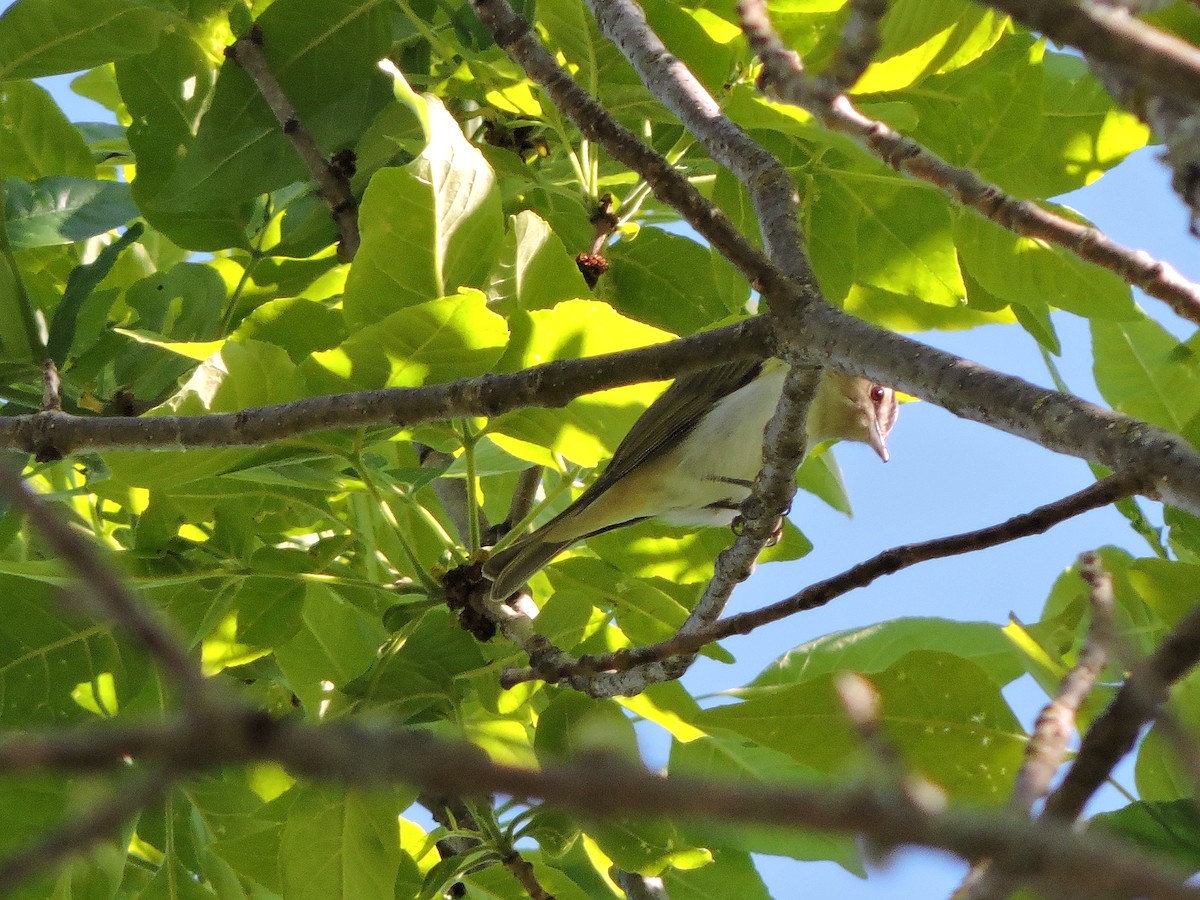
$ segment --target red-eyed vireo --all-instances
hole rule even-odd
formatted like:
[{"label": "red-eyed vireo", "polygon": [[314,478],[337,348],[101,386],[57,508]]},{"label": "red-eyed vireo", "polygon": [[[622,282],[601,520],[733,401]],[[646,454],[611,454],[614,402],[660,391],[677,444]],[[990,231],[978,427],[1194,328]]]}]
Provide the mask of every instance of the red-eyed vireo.
[{"label": "red-eyed vireo", "polygon": [[[729,363],[681,377],[645,411],[619,445],[607,468],[571,505],[545,525],[491,556],[484,565],[484,574],[492,580],[491,597],[506,599],[560,552],[577,541],[654,516],[671,525],[718,526],[731,524],[762,465],[762,433],[781,396],[787,366],[778,360]],[[888,456],[886,439],[899,413],[893,389],[826,368],[809,411],[806,428],[809,447],[826,440],[852,440],[869,444],[886,463]]]}]

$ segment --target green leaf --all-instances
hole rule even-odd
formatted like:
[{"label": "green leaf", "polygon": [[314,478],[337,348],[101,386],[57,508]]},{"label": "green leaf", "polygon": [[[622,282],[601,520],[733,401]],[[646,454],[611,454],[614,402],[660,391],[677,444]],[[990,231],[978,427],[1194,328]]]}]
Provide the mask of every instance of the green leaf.
[{"label": "green leaf", "polygon": [[[839,151],[824,152],[812,177],[817,192],[812,204],[814,209],[827,208],[809,216],[809,240],[815,254],[844,256],[852,259],[821,265],[821,277],[836,293],[852,280],[858,285],[916,298],[924,303],[951,308],[961,308],[965,299],[965,289],[953,243],[953,221],[950,203],[944,196],[898,176],[880,162],[864,157],[857,148],[848,148],[849,156]],[[809,172],[807,168],[800,170],[801,178]]]},{"label": "green leaf", "polygon": [[[488,431],[499,445],[521,459],[526,457],[528,445],[540,446],[580,464],[592,467],[612,452],[637,417],[660,391],[653,386],[635,385],[591,394],[574,400],[561,410],[522,409],[491,420]],[[522,317],[512,317],[513,339],[496,372],[516,371],[554,359],[591,356],[666,341],[673,335],[622,316],[604,302],[585,300],[566,301],[548,310],[535,310]],[[540,455],[532,461],[541,462],[549,457]],[[505,440],[513,437],[521,444]]]},{"label": "green leaf", "polygon": [[[948,653],[919,650],[907,654],[869,678],[880,697],[880,722],[903,761],[957,798],[995,803],[1006,797],[1024,754],[1025,734],[999,691],[1000,686],[980,666]],[[728,729],[766,747],[780,751],[809,766],[830,773],[842,772],[860,749],[860,741],[834,691],[831,674],[753,694],[746,702],[704,711],[695,724],[706,729]]]},{"label": "green leaf", "polygon": [[1128,284],[1109,271],[1086,262],[1061,247],[1018,235],[970,211],[960,211],[955,226],[955,241],[964,267],[981,286],[996,298],[1037,311],[1048,305],[1091,319],[1134,319],[1138,314]]},{"label": "green leaf", "polygon": [[1172,628],[1195,607],[1195,587],[1200,581],[1200,566],[1161,559],[1138,559],[1128,568],[1128,577],[1131,584],[1145,603],[1159,618],[1165,627]]},{"label": "green leaf", "polygon": [[1092,183],[1134,151],[1146,145],[1150,137],[1149,130],[1134,116],[1117,105],[1112,97],[1091,72],[1083,59],[1063,53],[1047,53],[1043,59],[1042,94],[1039,114],[1040,128],[1028,129],[1034,140],[1022,143],[1023,152],[997,155],[984,173],[1019,195],[1049,197],[1060,195]]},{"label": "green leaf", "polygon": [[394,884],[402,856],[398,840],[397,813],[411,802],[398,801],[395,791],[366,792],[330,785],[293,788],[295,796],[283,828],[280,859],[283,873],[283,894],[291,900],[394,900]]},{"label": "green leaf", "polygon": [[947,75],[927,79],[920,91],[905,95],[920,113],[920,124],[910,135],[950,162],[974,169],[984,178],[1021,197],[1051,197],[1087,185],[1147,141],[1147,130],[1132,117],[1118,108],[1080,59],[1046,52],[1044,45],[1023,32],[1006,36],[993,50],[974,64]]},{"label": "green leaf", "polygon": [[568,254],[561,241],[546,222],[531,210],[524,210],[509,219],[510,226],[505,235],[496,265],[489,278],[487,293],[490,301],[501,304],[507,301],[527,310],[551,307],[560,301],[588,297],[591,293],[572,257]]},{"label": "green leaf", "polygon": [[1096,361],[1093,371],[1101,394],[1115,410],[1178,432],[1200,411],[1200,362],[1195,351],[1187,344],[1181,344],[1160,325],[1144,317],[1135,321],[1126,322],[1092,321],[1093,354]]},{"label": "green leaf", "polygon": [[983,622],[962,622],[946,619],[913,617],[896,619],[856,629],[833,633],[800,646],[776,660],[747,686],[734,691],[735,696],[748,697],[765,694],[842,671],[875,674],[893,666],[908,653],[916,650],[953,653],[981,668],[998,684],[1006,684],[1023,674],[1025,669],[1021,658],[998,624]]},{"label": "green leaf", "polygon": [[60,176],[49,176],[30,183],[18,178],[5,179],[5,214],[10,244],[16,250],[65,244],[84,240],[104,233],[123,225],[138,215],[138,210],[131,200],[129,186],[125,183]]},{"label": "green leaf", "polygon": [[47,353],[60,368],[65,363],[75,338],[77,322],[82,306],[112,269],[121,253],[129,246],[139,240],[145,228],[137,222],[116,241],[104,248],[93,262],[78,266],[71,272],[61,301],[54,314],[47,344]]},{"label": "green leaf", "polygon": [[[824,780],[820,773],[799,763],[783,753],[748,742],[738,737],[711,735],[687,742],[677,740],[672,743],[669,770],[673,775],[754,784],[787,784],[810,785]],[[860,876],[866,875],[856,841],[851,837],[798,829],[725,823],[713,821],[685,823],[683,828],[686,835],[701,846],[721,846],[801,860],[829,860]]]},{"label": "green leaf", "polygon": [[648,21],[670,52],[681,59],[686,59],[693,74],[710,92],[719,93],[733,71],[735,58],[738,54],[738,32],[732,29],[717,29],[711,19],[707,30],[697,19],[698,10],[688,9],[670,0],[649,0],[642,6]]},{"label": "green leaf", "polygon": [[663,107],[653,99],[620,51],[602,35],[592,15],[581,0],[539,0],[536,7],[538,25],[544,26],[551,48],[562,53],[574,78],[611,113],[627,126],[638,125],[645,119],[664,121]]},{"label": "green leaf", "polygon": [[[733,536],[727,527],[699,528],[672,526],[654,520],[643,522],[589,538],[587,544],[602,559],[628,576],[645,577],[657,576],[681,584],[705,582],[712,578],[715,557],[733,542]],[[779,542],[763,551],[758,562],[767,562],[801,558],[812,550],[812,543],[788,520]]]},{"label": "green leaf", "polygon": [[13,81],[0,87],[0,177],[15,177],[31,182],[50,175],[90,178],[95,175],[95,166],[88,148],[78,130],[71,124],[45,89],[31,82]]},{"label": "green leaf", "polygon": [[133,0],[17,0],[0,17],[0,81],[22,78],[32,78],[82,70],[152,49],[174,18],[150,4]]},{"label": "green leaf", "polygon": [[309,584],[306,590],[299,631],[291,640],[275,647],[275,657],[293,690],[311,713],[319,712],[321,701],[328,697],[326,682],[340,688],[367,670],[388,635],[377,619],[368,616],[346,600],[333,588],[317,584]]},{"label": "green leaf", "polygon": [[120,95],[133,119],[127,136],[137,162],[137,175],[132,187],[134,197],[148,221],[177,244],[190,249],[213,250],[246,245],[245,230],[250,218],[250,208],[237,197],[215,192],[189,208],[169,208],[163,201],[163,192],[193,142],[200,121],[211,101],[216,75],[215,67],[203,48],[182,31],[165,34],[155,50],[116,63],[115,76]]},{"label": "green leaf", "polygon": [[678,826],[671,822],[660,820],[610,820],[590,825],[587,833],[616,866],[624,870],[652,876],[662,874],[668,867],[689,870],[712,863],[712,855],[709,850],[692,845],[684,836]]},{"label": "green leaf", "polygon": [[[146,414],[150,417],[168,415],[196,416],[211,412],[233,412],[254,407],[288,402],[304,396],[295,367],[282,348],[254,341],[241,343],[226,342],[220,351],[201,364],[175,395]],[[115,477],[127,484],[153,488],[167,488],[231,469],[253,457],[254,452],[242,448],[172,452],[116,451],[104,455]]]},{"label": "green leaf", "polygon": [[809,492],[818,497],[834,509],[848,516],[852,515],[851,505],[837,460],[827,448],[820,448],[807,454],[797,473],[797,483],[800,488]]},{"label": "green leaf", "polygon": [[900,89],[920,81],[928,75],[958,68],[974,60],[991,48],[1006,30],[1008,21],[1004,14],[959,0],[900,0],[891,5],[881,24],[882,47],[862,77],[854,86],[855,92],[867,94]]},{"label": "green leaf", "polygon": [[602,609],[612,608],[617,623],[635,644],[652,643],[672,636],[685,619],[689,610],[700,597],[700,585],[678,585],[662,578],[637,579],[628,577],[606,561],[581,557],[561,559],[542,572],[553,586],[553,594],[585,602]]},{"label": "green leaf", "polygon": [[[267,64],[317,144],[328,155],[352,142],[390,99],[389,86],[376,67],[391,45],[385,0],[331,0],[314,5],[306,0],[276,0],[255,20],[263,35],[262,48]],[[177,213],[196,208],[224,209],[297,181],[307,182],[310,176],[249,76],[231,59],[222,65],[212,98],[178,167],[171,173],[157,199],[165,211]]]},{"label": "green leaf", "polygon": [[460,127],[435,97],[427,99],[433,137],[423,152],[406,167],[380,170],[372,179],[362,200],[359,221],[363,241],[347,279],[344,307],[348,322],[355,328],[369,324],[398,309],[452,293],[460,287],[483,286],[495,262],[503,231],[499,193],[490,166],[463,135]]},{"label": "green leaf", "polygon": [[[1130,578],[1130,570],[1134,560],[1127,551],[1113,547],[1103,547],[1098,550],[1105,569],[1112,576],[1115,602],[1114,625],[1139,654],[1149,654],[1166,633],[1167,628],[1152,607],[1139,595]],[[1088,588],[1079,575],[1078,563],[1067,568],[1055,582],[1047,598],[1042,615],[1042,621],[1073,629],[1066,639],[1063,653],[1075,654],[1085,641],[1087,626]],[[1114,672],[1113,680],[1119,680],[1121,670],[1119,666]]]},{"label": "green leaf", "polygon": [[[977,298],[970,296],[970,306],[948,307],[925,303],[917,297],[902,295],[870,287],[855,285],[843,304],[843,311],[884,328],[902,332],[936,329],[961,330],[987,324],[1011,324],[1015,319],[1012,312],[1002,306],[1002,312],[987,311],[974,308]],[[964,284],[969,282],[964,276]]]},{"label": "green leaf", "polygon": [[111,678],[121,707],[140,689],[149,673],[143,653],[115,639],[110,624],[98,624],[85,617],[64,611],[47,583],[0,574],[0,585],[7,600],[8,613],[0,623],[0,715],[15,727],[37,723],[50,724],[88,715],[71,695],[78,684],[95,684],[106,674]]},{"label": "green leaf", "polygon": [[346,339],[346,329],[343,317],[335,310],[322,303],[297,297],[290,297],[269,301],[255,308],[253,312],[242,321],[230,339],[236,341],[254,340],[274,344],[286,350],[293,361],[298,363],[312,352],[330,349]]},{"label": "green leaf", "polygon": [[345,693],[369,702],[374,706],[384,706],[401,721],[441,718],[448,711],[457,707],[466,688],[456,686],[456,678],[484,664],[478,643],[466,633],[444,607],[428,611],[407,629],[402,639],[386,644],[369,670],[343,687]]},{"label": "green leaf", "polygon": [[605,296],[619,312],[628,317],[682,335],[691,334],[726,318],[739,310],[727,307],[713,279],[703,276],[711,271],[711,258],[708,250],[695,241],[654,228],[644,228],[635,240],[619,242],[609,253],[610,269],[600,284]]},{"label": "green leaf", "polygon": [[[232,601],[238,614],[237,641],[253,647],[272,647],[285,642],[301,629],[301,614],[305,599],[305,584],[298,579],[292,580],[282,575],[256,576],[244,579]],[[263,555],[261,551],[252,561],[252,565],[258,565],[258,559]]]},{"label": "green leaf", "polygon": [[713,861],[707,865],[686,869],[674,867],[664,873],[663,884],[671,900],[710,900],[715,897],[734,896],[748,900],[771,900],[767,887],[757,870],[750,853],[729,849],[713,849]]},{"label": "green leaf", "polygon": [[[508,867],[496,865],[486,865],[465,873],[459,880],[466,889],[466,896],[476,900],[521,900],[529,896],[528,891]],[[543,863],[543,854],[522,849],[521,856],[534,867],[534,875],[539,885],[556,900],[596,900],[599,895],[585,891],[567,875]],[[461,864],[469,863],[469,859],[458,857]],[[435,899],[445,894],[434,894]]]},{"label": "green leaf", "polygon": [[1097,814],[1088,820],[1088,829],[1113,838],[1131,841],[1146,851],[1166,857],[1191,872],[1200,868],[1200,821],[1194,801],[1190,799],[1180,799],[1169,802],[1134,802],[1115,812]]},{"label": "green leaf", "polygon": [[467,289],[463,293],[405,307],[375,323],[357,328],[350,338],[334,349],[314,353],[302,368],[315,391],[323,393],[390,387],[412,387],[481,375],[491,370],[504,353],[509,331],[504,320],[487,308],[486,299],[480,291]]},{"label": "green leaf", "polygon": [[546,761],[570,759],[584,753],[610,753],[620,755],[633,762],[640,758],[636,734],[631,721],[614,700],[596,700],[572,691],[555,691],[549,705],[539,714],[534,746],[540,760]]}]

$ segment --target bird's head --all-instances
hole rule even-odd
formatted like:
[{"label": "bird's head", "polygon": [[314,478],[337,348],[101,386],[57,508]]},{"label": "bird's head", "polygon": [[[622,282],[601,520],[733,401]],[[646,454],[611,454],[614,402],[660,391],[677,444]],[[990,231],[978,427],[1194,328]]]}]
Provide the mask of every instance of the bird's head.
[{"label": "bird's head", "polygon": [[885,462],[890,458],[886,440],[897,418],[899,405],[893,389],[859,377],[846,375],[831,369],[826,369],[809,413],[808,430],[810,441],[817,442],[828,440],[851,440],[869,444]]}]

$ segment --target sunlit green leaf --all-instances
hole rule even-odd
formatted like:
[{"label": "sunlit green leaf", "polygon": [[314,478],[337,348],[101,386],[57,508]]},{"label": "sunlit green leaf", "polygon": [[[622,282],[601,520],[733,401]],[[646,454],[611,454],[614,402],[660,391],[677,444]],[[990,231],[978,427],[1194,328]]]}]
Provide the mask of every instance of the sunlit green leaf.
[{"label": "sunlit green leaf", "polygon": [[54,176],[31,183],[15,178],[6,179],[4,189],[6,201],[5,213],[9,238],[14,250],[71,243],[99,235],[125,224],[139,214],[131,200],[128,185],[116,182]]},{"label": "sunlit green leaf", "polygon": [[405,307],[376,323],[359,328],[344,342],[334,349],[314,353],[303,368],[316,392],[330,393],[349,390],[391,387],[412,387],[479,375],[491,370],[504,353],[509,331],[503,319],[488,309],[483,294],[473,289],[459,294]]},{"label": "sunlit green leaf", "polygon": [[1096,382],[1104,398],[1118,411],[1176,431],[1181,431],[1200,409],[1200,362],[1195,351],[1188,344],[1181,344],[1160,325],[1148,318],[1125,322],[1092,321],[1092,335]]},{"label": "sunlit green leaf", "polygon": [[[585,466],[593,466],[612,452],[635,419],[658,392],[655,388],[640,385],[594,393],[575,400],[561,410],[526,409],[503,415],[489,424],[489,431],[498,443],[518,457],[524,456],[519,446],[504,441],[506,436],[547,448]],[[600,301],[565,301],[548,310],[534,310],[525,317],[509,320],[515,332],[509,350],[498,365],[498,371],[513,371],[559,358],[588,356],[664,341],[673,335],[622,316]]]},{"label": "sunlit green leaf", "polygon": [[[868,678],[880,697],[880,722],[905,763],[957,797],[996,801],[1006,796],[1024,753],[1024,732],[998,690],[1000,685],[978,665],[945,652],[918,650],[906,654]],[[778,750],[811,767],[828,772],[842,772],[860,749],[860,740],[834,690],[831,676],[825,675],[752,695],[742,703],[707,710],[697,723],[702,727],[729,729],[765,747]]]},{"label": "sunlit green leaf", "polygon": [[88,69],[100,64],[150,50],[172,18],[154,5],[136,0],[18,0],[0,15],[0,81],[43,76]]},{"label": "sunlit green leaf", "polygon": [[78,178],[92,178],[95,173],[95,165],[79,131],[74,128],[44,88],[27,81],[13,81],[0,86],[0,177],[15,177],[31,182],[46,176],[68,176]]},{"label": "sunlit green leaf", "polygon": [[393,900],[395,880],[401,857],[396,824],[397,797],[394,791],[366,792],[333,786],[298,788],[281,835],[281,858],[284,894],[296,900],[328,900],[334,898],[359,898],[363,900]]},{"label": "sunlit green leaf", "polygon": [[374,176],[363,199],[359,221],[363,241],[347,281],[344,307],[351,326],[366,325],[402,307],[450,294],[460,287],[483,286],[499,249],[503,228],[499,198],[492,171],[478,151],[466,141],[459,126],[439,101],[428,101],[432,137],[426,149],[408,167],[383,169]]}]

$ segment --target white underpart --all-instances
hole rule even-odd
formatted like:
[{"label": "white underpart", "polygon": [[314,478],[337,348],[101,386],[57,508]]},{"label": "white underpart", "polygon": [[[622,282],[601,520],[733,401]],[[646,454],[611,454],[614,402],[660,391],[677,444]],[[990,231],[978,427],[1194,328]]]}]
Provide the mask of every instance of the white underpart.
[{"label": "white underpart", "polygon": [[732,510],[707,507],[711,504],[730,502],[739,504],[749,495],[749,489],[720,479],[731,479],[752,482],[761,468],[763,431],[778,404],[787,370],[779,366],[722,399],[684,440],[678,472],[691,477],[672,477],[669,484],[661,484],[664,511],[659,514],[662,520],[672,525],[717,526],[729,524],[737,513]]}]

